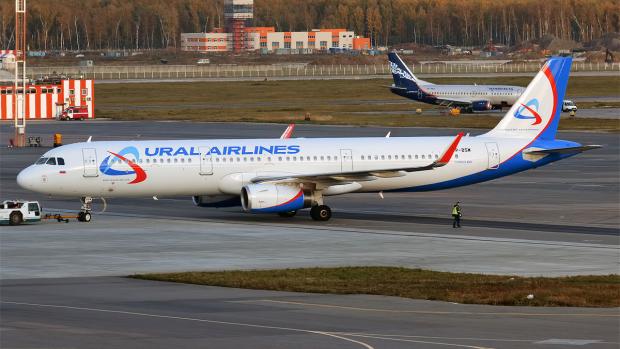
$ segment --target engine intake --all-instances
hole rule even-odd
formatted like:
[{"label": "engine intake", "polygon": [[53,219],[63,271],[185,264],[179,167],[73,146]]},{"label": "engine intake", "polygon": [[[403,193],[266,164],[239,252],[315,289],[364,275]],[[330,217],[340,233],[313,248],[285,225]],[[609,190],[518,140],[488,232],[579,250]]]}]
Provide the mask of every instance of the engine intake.
[{"label": "engine intake", "polygon": [[290,185],[262,184],[252,184],[242,187],[241,194],[241,203],[245,212],[258,212],[271,213],[288,212],[310,207],[312,202],[311,197],[304,194],[303,190],[297,186]]}]

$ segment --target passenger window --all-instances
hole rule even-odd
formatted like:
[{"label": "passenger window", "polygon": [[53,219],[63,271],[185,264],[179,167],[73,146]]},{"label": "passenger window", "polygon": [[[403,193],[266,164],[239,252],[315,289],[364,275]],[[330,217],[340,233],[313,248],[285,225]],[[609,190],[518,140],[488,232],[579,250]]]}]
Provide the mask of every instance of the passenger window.
[{"label": "passenger window", "polygon": [[56,165],[56,158],[50,157],[46,163],[48,165]]},{"label": "passenger window", "polygon": [[327,156],[327,160],[330,161],[331,161],[331,156]]},{"label": "passenger window", "polygon": [[65,165],[65,163],[64,158],[57,158],[57,164],[60,165]]},{"label": "passenger window", "polygon": [[320,160],[323,161],[324,160],[324,156],[320,156]]},{"label": "passenger window", "polygon": [[388,159],[391,160],[392,159],[391,155],[388,155]]},{"label": "passenger window", "polygon": [[[177,163],[178,162],[178,158],[174,158],[174,163]],[[218,159],[217,159],[218,161],[220,160]]]},{"label": "passenger window", "polygon": [[365,158],[363,154],[361,157],[361,160],[364,160]]},{"label": "passenger window", "polygon": [[384,160],[385,160],[385,155],[381,155],[381,159]]}]

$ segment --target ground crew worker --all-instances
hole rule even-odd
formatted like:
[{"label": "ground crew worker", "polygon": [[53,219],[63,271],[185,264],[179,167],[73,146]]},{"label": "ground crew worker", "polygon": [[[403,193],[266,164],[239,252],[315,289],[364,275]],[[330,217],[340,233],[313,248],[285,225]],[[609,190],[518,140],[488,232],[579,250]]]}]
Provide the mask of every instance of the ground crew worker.
[{"label": "ground crew worker", "polygon": [[461,227],[460,223],[460,219],[462,215],[460,207],[460,202],[456,202],[458,203],[454,204],[452,212],[453,220],[453,228],[459,228]]}]

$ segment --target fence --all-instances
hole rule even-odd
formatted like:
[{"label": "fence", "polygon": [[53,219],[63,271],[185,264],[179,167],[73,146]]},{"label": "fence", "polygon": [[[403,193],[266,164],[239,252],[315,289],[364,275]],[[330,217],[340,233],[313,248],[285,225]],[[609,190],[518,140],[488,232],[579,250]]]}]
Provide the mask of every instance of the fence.
[{"label": "fence", "polygon": [[[49,67],[32,67],[27,69],[27,73],[30,78],[37,78],[59,74],[75,77],[80,76],[85,79],[111,80],[130,79],[182,79],[215,78],[223,79],[246,78],[295,77],[331,77],[387,75],[391,72],[388,65],[382,65],[227,65],[159,65],[137,66]],[[414,74],[480,74],[491,73],[496,74],[537,72],[542,64],[532,63],[487,64],[482,62],[478,64],[418,64],[411,67]],[[620,71],[620,64],[574,62],[570,71],[601,72]]]}]

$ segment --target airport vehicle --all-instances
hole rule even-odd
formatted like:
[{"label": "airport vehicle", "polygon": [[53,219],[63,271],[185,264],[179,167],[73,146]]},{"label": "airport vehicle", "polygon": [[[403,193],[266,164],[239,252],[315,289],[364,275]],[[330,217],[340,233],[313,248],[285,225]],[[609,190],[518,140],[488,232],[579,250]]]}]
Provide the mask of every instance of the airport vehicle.
[{"label": "airport vehicle", "polygon": [[59,119],[64,121],[69,120],[83,120],[88,118],[88,108],[85,106],[72,106],[67,108],[60,114]]},{"label": "airport vehicle", "polygon": [[41,207],[37,201],[11,200],[5,200],[0,206],[0,223],[7,223],[11,225],[19,225],[25,222],[35,222],[41,220]]},{"label": "airport vehicle", "polygon": [[216,139],[190,140],[110,141],[74,143],[49,150],[34,164],[18,173],[17,182],[22,188],[50,195],[83,197],[83,213],[90,210],[86,201],[94,197],[191,196],[196,205],[204,207],[222,207],[240,205],[246,212],[278,214],[282,216],[292,216],[300,209],[310,208],[311,217],[318,221],[328,220],[332,215],[330,207],[325,204],[325,198],[332,195],[363,192],[404,191],[409,192],[439,190],[483,182],[541,166],[599,147],[555,139],[572,59],[557,57],[547,62],[515,104],[493,130],[476,137],[465,136],[461,133],[452,137],[388,137],[363,138]]},{"label": "airport vehicle", "polygon": [[577,107],[572,100],[564,100],[562,106],[562,111],[565,112],[575,112],[577,111]]},{"label": "airport vehicle", "polygon": [[488,111],[494,109],[500,109],[513,105],[526,89],[518,86],[500,85],[440,85],[431,83],[417,78],[397,54],[391,51],[388,55],[390,67],[394,81],[390,89],[392,93],[420,102],[444,106],[451,108],[458,108],[462,112]]}]

